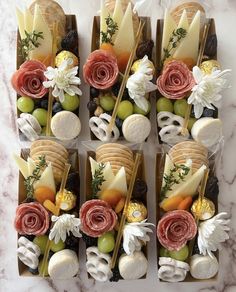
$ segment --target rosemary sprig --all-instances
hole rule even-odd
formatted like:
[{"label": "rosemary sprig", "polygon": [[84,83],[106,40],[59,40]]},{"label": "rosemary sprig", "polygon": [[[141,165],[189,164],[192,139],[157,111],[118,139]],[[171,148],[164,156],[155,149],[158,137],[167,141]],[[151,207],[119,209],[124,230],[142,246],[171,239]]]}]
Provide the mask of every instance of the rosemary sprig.
[{"label": "rosemary sprig", "polygon": [[107,18],[105,18],[107,27],[107,31],[105,32],[101,31],[102,41],[102,43],[109,43],[113,45],[112,40],[113,35],[115,34],[118,29],[118,25],[117,24],[112,18],[109,14]]},{"label": "rosemary sprig", "polygon": [[100,188],[102,184],[105,180],[103,174],[103,170],[105,166],[103,163],[99,163],[99,166],[97,170],[95,170],[92,181],[92,198],[96,198],[98,197],[98,193],[101,189]]},{"label": "rosemary sprig", "polygon": [[181,40],[182,39],[186,37],[187,33],[186,29],[181,28],[177,28],[179,29],[173,30],[172,35],[169,40],[169,42],[167,48],[163,48],[164,54],[163,61],[162,59],[162,64],[164,64],[165,60],[170,57],[171,57],[171,53],[179,44]]},{"label": "rosemary sprig", "polygon": [[[163,200],[167,191],[171,191],[173,186],[173,185],[178,184],[183,181],[188,174],[190,170],[190,168],[185,165],[181,164],[180,165],[176,164],[174,164],[174,168],[171,169],[169,175],[164,174],[164,177],[163,177],[165,184],[161,191],[161,200]],[[176,177],[175,175],[177,172],[178,176]]]},{"label": "rosemary sprig", "polygon": [[29,58],[29,53],[34,49],[39,47],[40,45],[39,39],[44,39],[43,34],[43,32],[39,32],[33,31],[32,33],[28,33],[26,30],[25,33],[26,37],[24,39],[20,40],[21,52],[22,57],[26,60],[30,59]]},{"label": "rosemary sprig", "polygon": [[28,199],[32,199],[34,195],[34,183],[40,179],[41,175],[42,172],[47,165],[46,161],[45,156],[40,156],[39,159],[39,163],[37,163],[35,168],[33,171],[31,176],[28,176],[24,182],[24,184],[26,187],[27,200]]}]

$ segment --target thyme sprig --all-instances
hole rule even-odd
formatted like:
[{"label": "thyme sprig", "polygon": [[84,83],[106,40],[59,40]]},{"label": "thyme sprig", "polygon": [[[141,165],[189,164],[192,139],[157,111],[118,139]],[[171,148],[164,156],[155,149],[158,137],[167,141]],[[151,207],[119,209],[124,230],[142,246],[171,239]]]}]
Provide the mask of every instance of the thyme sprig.
[{"label": "thyme sprig", "polygon": [[25,61],[29,59],[29,53],[36,48],[38,48],[40,45],[39,39],[44,39],[43,34],[43,32],[39,32],[33,31],[32,33],[28,33],[26,30],[25,33],[26,37],[24,39],[20,40],[21,54]]},{"label": "thyme sprig", "polygon": [[92,181],[92,198],[96,198],[98,197],[98,193],[101,189],[101,186],[102,184],[105,180],[103,174],[103,170],[105,166],[103,163],[99,163],[99,165],[98,169],[95,170]]},{"label": "thyme sprig", "polygon": [[[190,170],[190,168],[185,165],[181,164],[180,165],[176,164],[174,164],[174,167],[170,170],[170,174],[168,175],[166,174],[165,173],[163,178],[165,183],[164,186],[161,191],[161,199],[164,199],[165,195],[167,191],[172,191],[172,187],[176,184],[178,184],[183,181],[184,181]],[[176,178],[176,174],[177,172],[177,176]]]},{"label": "thyme sprig", "polygon": [[41,178],[41,174],[44,169],[47,165],[46,161],[45,156],[39,156],[39,161],[36,165],[35,169],[33,170],[32,175],[28,176],[24,182],[26,189],[27,199],[33,199],[34,193],[34,183],[40,179]]},{"label": "thyme sprig", "polygon": [[175,30],[174,29],[171,36],[169,40],[169,42],[167,48],[163,48],[164,54],[164,56],[162,62],[164,65],[165,60],[172,56],[171,52],[179,45],[179,44],[181,40],[182,39],[186,37],[187,33],[186,29],[182,28],[179,28]]},{"label": "thyme sprig", "polygon": [[102,39],[102,43],[109,43],[113,45],[112,40],[113,35],[115,34],[118,29],[118,24],[114,21],[110,15],[109,14],[107,18],[105,18],[105,19],[107,27],[107,31],[106,32],[102,31],[101,32]]}]

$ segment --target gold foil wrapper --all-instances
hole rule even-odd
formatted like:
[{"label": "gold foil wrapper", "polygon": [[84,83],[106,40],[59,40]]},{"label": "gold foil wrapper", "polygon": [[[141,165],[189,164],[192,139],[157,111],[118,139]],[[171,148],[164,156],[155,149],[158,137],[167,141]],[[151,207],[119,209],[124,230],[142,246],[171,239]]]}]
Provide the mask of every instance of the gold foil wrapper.
[{"label": "gold foil wrapper", "polygon": [[[140,64],[142,60],[140,59],[138,60],[136,60],[133,64],[131,68],[131,72],[134,73],[139,69]],[[152,73],[153,75],[155,71],[154,63],[153,65],[152,61],[148,60],[149,63],[148,68],[152,69],[152,72],[150,74]]]},{"label": "gold foil wrapper", "polygon": [[146,219],[147,217],[147,208],[142,203],[138,202],[130,202],[128,206],[126,216],[127,220],[129,223],[136,222],[140,222]]},{"label": "gold foil wrapper", "polygon": [[218,61],[214,60],[208,60],[203,62],[202,62],[200,66],[201,71],[205,74],[208,75],[212,73],[213,71],[218,70],[220,69],[220,65]]},{"label": "gold foil wrapper", "polygon": [[69,211],[75,207],[76,203],[76,194],[75,196],[72,192],[65,190],[62,193],[58,192],[56,196],[56,204],[58,204],[60,205],[60,209],[65,211]]},{"label": "gold foil wrapper", "polygon": [[64,51],[62,51],[56,56],[55,61],[55,66],[58,67],[61,65],[64,60],[68,60],[69,58],[69,64],[67,68],[69,69],[79,65],[79,60],[77,56],[76,56],[72,53],[68,51],[62,50]]},{"label": "gold foil wrapper", "polygon": [[199,220],[203,220],[201,221],[207,220],[214,216],[215,212],[215,206],[213,202],[206,198],[203,198],[202,201],[199,199],[194,202],[191,208],[191,211],[195,217],[199,218]]}]

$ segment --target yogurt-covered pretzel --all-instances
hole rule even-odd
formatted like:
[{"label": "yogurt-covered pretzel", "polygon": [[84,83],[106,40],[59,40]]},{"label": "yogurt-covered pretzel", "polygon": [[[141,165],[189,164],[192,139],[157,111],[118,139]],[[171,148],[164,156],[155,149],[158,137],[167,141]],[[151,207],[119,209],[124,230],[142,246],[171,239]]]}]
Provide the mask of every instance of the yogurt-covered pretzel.
[{"label": "yogurt-covered pretzel", "polygon": [[187,263],[176,260],[171,258],[165,257],[160,257],[159,262],[160,267],[158,270],[158,278],[164,281],[169,282],[179,282],[184,280],[189,270],[189,266]]},{"label": "yogurt-covered pretzel", "polygon": [[182,127],[183,126],[179,126],[171,125],[169,126],[167,126],[161,129],[159,133],[161,140],[162,141],[164,142],[172,145],[180,142],[184,141],[189,138],[190,135],[188,131],[187,131],[185,135],[181,135]]},{"label": "yogurt-covered pretzel", "polygon": [[172,125],[177,126],[183,126],[184,122],[184,119],[181,117],[172,113],[166,111],[162,111],[157,114],[157,122],[159,127],[161,128]]},{"label": "yogurt-covered pretzel", "polygon": [[18,245],[17,254],[20,260],[27,266],[33,269],[36,269],[38,266],[39,262],[38,257],[39,257],[41,252],[39,247],[35,244],[27,239],[28,238],[21,236],[18,241]]}]

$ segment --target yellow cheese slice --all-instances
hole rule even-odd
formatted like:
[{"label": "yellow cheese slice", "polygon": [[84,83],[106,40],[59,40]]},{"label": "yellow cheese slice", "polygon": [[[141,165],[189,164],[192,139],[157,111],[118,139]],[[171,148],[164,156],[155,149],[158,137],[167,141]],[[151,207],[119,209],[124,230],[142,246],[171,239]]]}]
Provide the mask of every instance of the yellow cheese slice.
[{"label": "yellow cheese slice", "polygon": [[[100,21],[100,32],[107,32],[106,18],[109,16],[109,12],[103,0],[101,0],[101,6]],[[100,45],[102,42],[102,37],[100,34]]]},{"label": "yellow cheese slice", "polygon": [[27,161],[28,165],[28,174],[29,176],[32,175],[33,172],[36,167],[36,165],[33,159],[29,157],[28,157]]},{"label": "yellow cheese slice", "polygon": [[131,3],[128,4],[130,5],[128,5],[119,30],[116,38],[114,44],[114,48],[117,55],[118,55],[124,52],[131,52],[135,42],[133,26],[132,13]]},{"label": "yellow cheese slice", "polygon": [[13,157],[20,171],[25,179],[28,177],[28,165],[27,161],[26,161],[22,158],[19,156],[15,154],[13,154]]},{"label": "yellow cheese slice", "polygon": [[55,182],[53,174],[52,166],[51,163],[47,166],[49,167],[46,167],[39,180],[35,182],[34,187],[34,189],[36,189],[40,187],[47,187],[51,189],[52,190],[56,193],[56,189]]},{"label": "yellow cheese slice", "polygon": [[28,33],[32,33],[33,31],[33,16],[28,8],[27,10],[26,8],[24,15],[24,25],[25,29]]},{"label": "yellow cheese slice", "polygon": [[198,55],[199,48],[199,44],[200,26],[200,18],[201,14],[199,10],[195,16],[189,28],[187,35],[181,42],[174,54],[173,57],[177,59],[181,59],[188,58],[193,59],[196,64]]},{"label": "yellow cheese slice", "polygon": [[111,184],[109,185],[107,189],[111,189],[120,191],[125,197],[127,193],[127,186],[126,175],[125,168],[123,167],[121,167],[117,173]]},{"label": "yellow cheese slice", "polygon": [[114,42],[115,40],[121,25],[124,15],[122,7],[121,2],[120,0],[116,0],[116,2],[114,12],[112,17],[114,21],[115,22],[116,22],[118,26],[118,30],[116,32],[113,36],[113,37],[112,41]]},{"label": "yellow cheese slice", "polygon": [[24,39],[26,37],[25,32],[24,16],[23,12],[18,8],[16,6],[16,13],[17,19],[19,30],[20,35],[21,39]]},{"label": "yellow cheese slice", "polygon": [[164,19],[163,33],[162,42],[161,57],[163,60],[164,54],[164,53],[163,49],[168,47],[169,42],[170,38],[171,37],[174,30],[176,30],[177,26],[174,20],[167,9],[166,8]]},{"label": "yellow cheese slice", "polygon": [[189,28],[188,18],[187,17],[187,13],[185,9],[182,14],[177,28],[182,28],[186,30],[187,32]]}]

